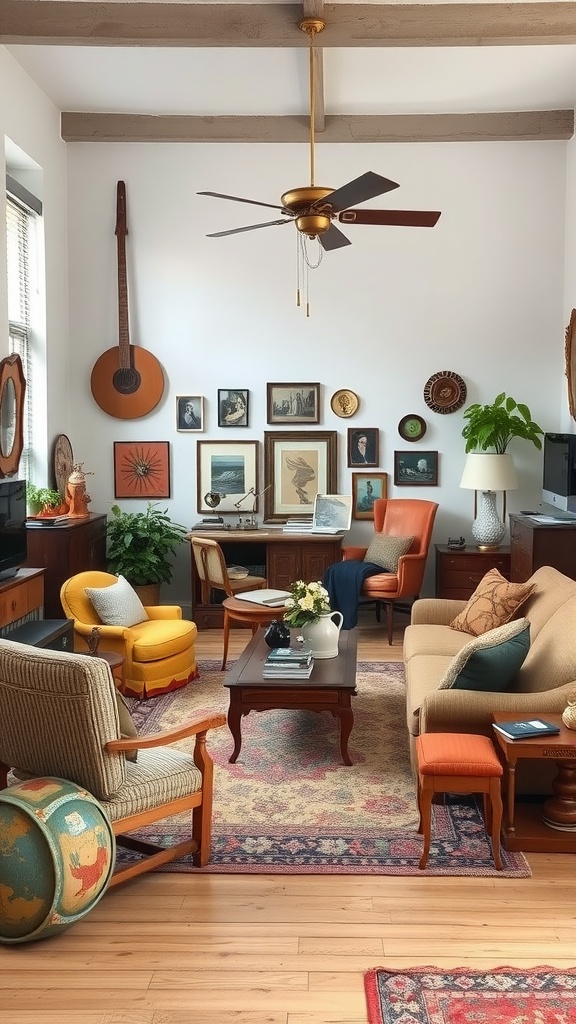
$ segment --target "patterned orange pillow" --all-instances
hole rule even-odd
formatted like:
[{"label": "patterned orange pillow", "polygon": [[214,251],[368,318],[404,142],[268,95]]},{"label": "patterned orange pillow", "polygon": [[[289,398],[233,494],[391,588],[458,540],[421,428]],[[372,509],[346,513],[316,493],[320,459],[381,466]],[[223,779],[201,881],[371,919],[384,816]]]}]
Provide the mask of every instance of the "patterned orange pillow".
[{"label": "patterned orange pillow", "polygon": [[503,625],[510,621],[535,588],[535,583],[509,583],[495,567],[485,575],[470,598],[466,606],[450,624],[451,628],[477,636]]}]

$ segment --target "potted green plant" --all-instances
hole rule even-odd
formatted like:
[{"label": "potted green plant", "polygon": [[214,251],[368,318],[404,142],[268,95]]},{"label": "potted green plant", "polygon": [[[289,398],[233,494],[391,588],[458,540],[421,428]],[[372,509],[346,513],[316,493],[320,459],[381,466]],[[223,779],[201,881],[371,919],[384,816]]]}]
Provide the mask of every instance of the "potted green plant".
[{"label": "potted green plant", "polygon": [[523,438],[533,443],[538,450],[542,449],[541,435],[545,432],[533,420],[528,406],[517,402],[503,392],[497,396],[492,404],[483,405],[473,404],[466,409],[463,414],[468,421],[461,432],[466,441],[465,453],[492,450],[497,454],[504,454],[511,440],[516,437]]},{"label": "potted green plant", "polygon": [[28,482],[26,489],[26,495],[28,507],[32,515],[44,518],[51,518],[61,515],[66,515],[68,511],[68,506],[63,500],[61,494],[57,490],[46,487],[39,488]]},{"label": "potted green plant", "polygon": [[111,507],[111,515],[107,523],[107,560],[109,571],[124,576],[134,588],[155,586],[156,595],[144,594],[143,604],[159,604],[159,592],[161,583],[169,583],[174,572],[170,559],[174,557],[177,546],[182,542],[187,532],[185,527],[172,521],[167,514],[149,501],[145,512],[123,512],[117,504]]}]

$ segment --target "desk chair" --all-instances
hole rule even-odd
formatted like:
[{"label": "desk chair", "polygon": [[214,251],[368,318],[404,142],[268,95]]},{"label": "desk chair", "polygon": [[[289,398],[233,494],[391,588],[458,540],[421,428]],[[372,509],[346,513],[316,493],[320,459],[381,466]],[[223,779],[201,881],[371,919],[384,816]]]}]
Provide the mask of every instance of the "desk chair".
[{"label": "desk chair", "polygon": [[[219,544],[214,540],[191,535],[190,539],[196,570],[201,587],[201,600],[203,604],[209,603],[211,589],[223,591],[226,597],[223,603],[224,615],[224,643],[222,671],[226,666],[230,625],[231,619],[251,626],[253,634],[261,623],[264,612],[262,606],[241,601],[227,601],[234,598],[236,593],[243,593],[267,587],[267,580],[263,577],[250,575],[241,579],[230,579],[223,552]],[[282,611],[277,609],[271,614],[269,609],[264,621],[270,621]]]}]

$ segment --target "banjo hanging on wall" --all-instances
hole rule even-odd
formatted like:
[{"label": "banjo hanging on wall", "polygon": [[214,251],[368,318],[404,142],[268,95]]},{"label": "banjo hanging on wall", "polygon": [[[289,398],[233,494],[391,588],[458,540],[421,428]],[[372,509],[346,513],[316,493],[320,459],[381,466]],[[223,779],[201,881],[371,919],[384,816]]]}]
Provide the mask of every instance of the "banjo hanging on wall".
[{"label": "banjo hanging on wall", "polygon": [[102,410],[111,416],[122,419],[131,419],[144,416],[153,410],[161,399],[164,388],[164,377],[161,364],[154,355],[141,347],[130,344],[129,334],[126,253],[127,222],[126,215],[126,190],[124,181],[118,181],[117,186],[117,206],[116,229],[118,260],[118,286],[119,346],[107,349],[97,360],[91,373],[91,388],[93,397]]}]

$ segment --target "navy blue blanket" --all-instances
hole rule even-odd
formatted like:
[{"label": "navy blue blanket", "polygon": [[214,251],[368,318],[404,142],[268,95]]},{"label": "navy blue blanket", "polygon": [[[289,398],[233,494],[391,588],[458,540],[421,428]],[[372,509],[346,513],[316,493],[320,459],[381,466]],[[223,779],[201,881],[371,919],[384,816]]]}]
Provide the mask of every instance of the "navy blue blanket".
[{"label": "navy blue blanket", "polygon": [[353,629],[357,624],[359,600],[363,582],[367,577],[386,572],[383,567],[374,563],[355,559],[351,559],[336,563],[328,567],[324,575],[323,584],[329,595],[331,608],[341,612],[343,616],[342,629]]}]

